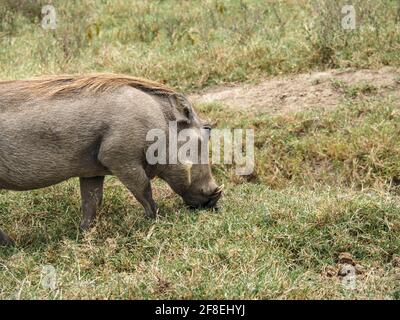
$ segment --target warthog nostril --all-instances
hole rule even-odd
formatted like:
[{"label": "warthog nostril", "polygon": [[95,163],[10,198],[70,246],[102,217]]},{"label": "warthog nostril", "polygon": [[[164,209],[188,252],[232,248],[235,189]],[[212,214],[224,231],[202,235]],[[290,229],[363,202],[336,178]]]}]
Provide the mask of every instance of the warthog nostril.
[{"label": "warthog nostril", "polygon": [[215,189],[215,190],[211,196],[210,195],[209,199],[205,205],[205,207],[209,207],[216,208],[217,203],[220,198],[222,194],[224,185],[222,185]]},{"label": "warthog nostril", "polygon": [[199,208],[211,208],[218,209],[217,204],[218,201],[222,195],[224,185],[222,185],[218,187],[210,194],[211,193],[207,194],[209,195],[203,194],[203,200],[205,196],[207,200],[200,203],[197,203],[189,204],[189,207],[194,209]]}]

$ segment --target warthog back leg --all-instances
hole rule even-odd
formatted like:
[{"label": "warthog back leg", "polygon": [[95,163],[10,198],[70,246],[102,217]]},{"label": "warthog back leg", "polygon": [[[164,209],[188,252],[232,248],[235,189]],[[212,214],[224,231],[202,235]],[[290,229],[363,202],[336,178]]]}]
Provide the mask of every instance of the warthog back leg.
[{"label": "warthog back leg", "polygon": [[151,185],[150,181],[145,172],[142,166],[138,165],[136,166],[120,168],[110,168],[113,174],[118,177],[123,184],[128,188],[138,201],[140,203],[141,203],[145,210],[146,216],[150,218],[155,218],[158,211],[157,205],[153,199],[152,194]]},{"label": "warthog back leg", "polygon": [[87,230],[91,225],[96,216],[97,211],[100,206],[102,202],[103,194],[103,188],[104,176],[100,176],[98,177],[84,178],[80,178],[80,187],[82,202],[83,219],[81,225],[82,230]]},{"label": "warthog back leg", "polygon": [[0,229],[0,246],[12,245],[13,243],[12,239]]}]

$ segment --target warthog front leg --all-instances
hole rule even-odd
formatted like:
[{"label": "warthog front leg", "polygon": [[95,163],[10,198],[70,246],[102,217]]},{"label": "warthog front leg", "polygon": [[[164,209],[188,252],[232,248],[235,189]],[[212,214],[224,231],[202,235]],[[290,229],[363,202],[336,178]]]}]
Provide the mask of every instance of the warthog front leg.
[{"label": "warthog front leg", "polygon": [[12,245],[13,243],[12,239],[0,229],[0,246]]},{"label": "warthog front leg", "polygon": [[80,187],[82,202],[83,219],[81,223],[81,230],[87,230],[92,224],[94,219],[95,219],[98,208],[101,206],[103,195],[103,188],[104,176],[100,176],[98,177],[84,178],[80,178]]},{"label": "warthog front leg", "polygon": [[144,170],[142,166],[133,166],[131,167],[118,168],[114,169],[110,168],[114,175],[118,177],[123,184],[128,188],[138,201],[140,203],[141,203],[145,210],[146,216],[150,218],[155,218],[158,212],[157,206],[152,197],[151,183]]}]

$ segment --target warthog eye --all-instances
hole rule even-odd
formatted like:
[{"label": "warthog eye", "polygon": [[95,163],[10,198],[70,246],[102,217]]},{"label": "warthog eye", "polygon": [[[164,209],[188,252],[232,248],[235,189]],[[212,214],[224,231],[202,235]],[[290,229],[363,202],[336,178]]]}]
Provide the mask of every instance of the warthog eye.
[{"label": "warthog eye", "polygon": [[202,129],[207,130],[207,135],[208,139],[210,138],[210,134],[212,129],[211,126],[212,125],[206,124],[204,125],[203,125]]}]

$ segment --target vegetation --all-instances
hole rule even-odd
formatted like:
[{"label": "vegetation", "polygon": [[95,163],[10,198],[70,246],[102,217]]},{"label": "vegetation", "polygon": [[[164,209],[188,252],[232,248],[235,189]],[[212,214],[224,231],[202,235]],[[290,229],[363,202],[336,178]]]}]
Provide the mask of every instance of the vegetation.
[{"label": "vegetation", "polygon": [[[328,68],[360,68],[399,65],[399,45],[400,39],[398,6],[398,0],[352,0],[356,13],[356,30],[344,30],[341,25],[344,15],[340,10],[348,1],[312,0],[288,1],[229,0],[185,1],[160,0],[144,1],[118,0],[53,0],[0,0],[0,78],[5,79],[47,74],[102,71],[126,73],[161,81],[184,90],[193,90],[218,83],[252,81],[271,75],[286,73],[295,73]],[[57,19],[57,30],[44,30],[41,26],[41,6],[50,2],[56,7]]]},{"label": "vegetation", "polygon": [[[79,232],[80,204],[78,181],[73,180],[45,189],[21,193],[0,190],[0,214],[1,228],[8,231],[18,243],[14,248],[0,248],[0,299],[119,298],[178,298],[315,299],[372,298],[399,299],[400,211],[399,187],[400,175],[400,114],[396,96],[380,96],[373,85],[351,86],[332,80],[332,86],[343,93],[344,100],[336,108],[302,111],[277,115],[231,111],[229,107],[214,103],[196,106],[217,127],[254,128],[256,169],[250,177],[237,177],[230,166],[214,166],[214,173],[218,181],[225,183],[227,189],[219,211],[189,211],[182,202],[162,181],[155,181],[154,192],[162,213],[155,222],[144,218],[142,209],[116,178],[107,177],[104,206],[94,229],[84,235]],[[101,71],[121,72],[151,78],[188,91],[218,83],[255,80],[278,74],[294,73],[327,68],[399,66],[398,1],[354,1],[360,26],[352,32],[340,29],[341,1],[321,1],[317,7],[314,1],[280,1],[266,4],[260,1],[68,1],[53,1],[58,13],[58,28],[54,31],[40,29],[40,1],[1,1],[5,4],[0,6],[0,76],[5,79],[44,74]],[[364,271],[357,275],[356,290],[346,289],[337,275],[326,270],[338,270],[339,254],[349,252]],[[57,284],[54,291],[43,286],[43,266],[52,265],[57,272]]]}]

